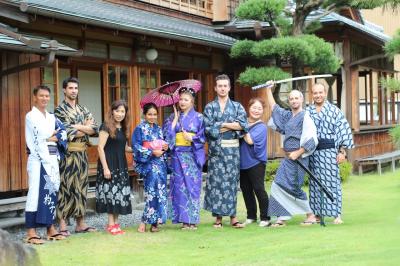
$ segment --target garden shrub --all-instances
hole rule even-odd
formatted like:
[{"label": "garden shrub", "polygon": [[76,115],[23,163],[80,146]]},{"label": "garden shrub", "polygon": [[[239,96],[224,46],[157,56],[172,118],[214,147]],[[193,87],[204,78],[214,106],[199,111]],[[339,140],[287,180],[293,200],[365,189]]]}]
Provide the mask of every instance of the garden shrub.
[{"label": "garden shrub", "polygon": [[272,160],[267,162],[266,169],[265,178],[266,182],[272,181],[275,177],[280,164],[280,160]]}]

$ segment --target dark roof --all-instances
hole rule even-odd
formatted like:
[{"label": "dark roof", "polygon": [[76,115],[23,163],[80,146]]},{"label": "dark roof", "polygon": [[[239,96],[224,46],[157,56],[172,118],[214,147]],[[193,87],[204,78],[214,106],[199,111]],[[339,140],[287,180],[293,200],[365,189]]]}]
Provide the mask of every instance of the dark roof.
[{"label": "dark roof", "polygon": [[[11,37],[5,34],[0,33],[0,49],[11,50],[25,51],[26,52],[43,53],[41,54],[47,53],[51,50],[56,50],[56,55],[71,56],[78,56],[82,54],[82,52],[75,49],[62,44],[54,40],[45,39],[41,37],[30,35],[22,34],[20,35],[29,40],[34,40],[39,42],[40,47],[30,46],[14,37]],[[1,24],[0,26],[2,26],[5,24]]]},{"label": "dark roof", "polygon": [[[341,23],[357,31],[364,33],[377,40],[383,43],[387,42],[391,39],[388,35],[384,34],[382,30],[376,26],[364,20],[364,24],[359,23],[346,17],[345,17],[333,12],[319,19],[322,24],[336,24]],[[234,27],[238,29],[253,29],[256,21],[252,20],[242,20],[236,18],[225,24],[213,26],[217,30],[222,30],[226,27]],[[325,12],[321,9],[311,13],[307,18],[308,22],[314,18],[323,12]],[[261,27],[269,27],[269,22],[261,22]]]},{"label": "dark roof", "polygon": [[25,3],[28,7],[26,12],[71,21],[115,29],[173,39],[228,49],[236,40],[231,37],[215,32],[213,27],[201,24],[157,14],[129,7],[96,0],[11,0],[10,2],[17,4]]}]

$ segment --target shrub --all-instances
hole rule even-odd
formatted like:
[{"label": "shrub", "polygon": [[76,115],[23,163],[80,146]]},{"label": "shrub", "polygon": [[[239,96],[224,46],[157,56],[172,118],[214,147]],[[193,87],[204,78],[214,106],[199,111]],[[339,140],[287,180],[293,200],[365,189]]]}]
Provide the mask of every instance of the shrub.
[{"label": "shrub", "polygon": [[350,162],[346,161],[340,164],[339,163],[339,168],[341,180],[342,182],[346,182],[351,174],[352,172],[352,164]]},{"label": "shrub", "polygon": [[271,181],[275,178],[277,170],[278,170],[280,164],[280,160],[271,160],[273,161],[268,161],[266,167],[265,179],[267,182]]}]

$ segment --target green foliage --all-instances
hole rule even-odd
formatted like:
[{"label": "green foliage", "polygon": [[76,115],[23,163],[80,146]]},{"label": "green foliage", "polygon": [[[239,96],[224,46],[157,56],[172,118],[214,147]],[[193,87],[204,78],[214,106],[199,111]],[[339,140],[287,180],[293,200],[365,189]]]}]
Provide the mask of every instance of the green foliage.
[{"label": "green foliage", "polygon": [[348,181],[349,178],[352,173],[353,168],[351,163],[347,161],[346,161],[339,164],[339,172],[341,179],[342,182],[344,182]]},{"label": "green foliage", "polygon": [[252,86],[259,84],[264,83],[269,80],[276,80],[288,78],[290,77],[290,74],[289,74],[281,69],[276,67],[260,67],[262,68],[247,67],[245,71],[241,73],[238,79],[239,83],[243,85]]},{"label": "green foliage", "polygon": [[245,19],[263,21],[274,21],[283,11],[286,5],[287,0],[248,0],[240,4],[240,5],[236,10],[236,17],[241,19]]},{"label": "green foliage", "polygon": [[400,125],[398,125],[395,127],[390,129],[389,132],[390,137],[391,135],[392,140],[399,149],[400,147]]},{"label": "green foliage", "polygon": [[384,88],[386,88],[392,91],[396,92],[400,92],[400,81],[394,78],[386,78],[382,77],[380,80],[380,85]]},{"label": "green foliage", "polygon": [[295,58],[298,60],[302,61],[306,64],[310,62],[314,62],[315,58],[315,53],[310,45],[304,40],[300,38],[291,36],[286,36],[288,37],[274,38],[264,40],[259,42],[254,45],[251,51],[254,56],[258,58],[262,58],[270,56],[278,56],[281,58]]},{"label": "green foliage", "polygon": [[395,55],[400,53],[400,31],[399,29],[393,38],[393,39],[386,43],[385,48],[384,48],[387,55],[388,56],[392,59],[393,59]]},{"label": "green foliage", "polygon": [[334,50],[331,44],[318,37],[314,35],[303,35],[299,37],[308,44],[311,48],[314,53],[313,60],[305,61],[306,64],[313,68],[316,72],[325,73],[335,73],[340,66],[340,60],[335,56]]},{"label": "green foliage", "polygon": [[280,160],[270,160],[272,161],[268,161],[266,167],[265,178],[266,182],[268,182],[272,181],[275,177],[280,164]]},{"label": "green foliage", "polygon": [[231,49],[230,55],[232,58],[247,57],[252,56],[251,50],[256,42],[251,40],[242,40],[235,42]]}]

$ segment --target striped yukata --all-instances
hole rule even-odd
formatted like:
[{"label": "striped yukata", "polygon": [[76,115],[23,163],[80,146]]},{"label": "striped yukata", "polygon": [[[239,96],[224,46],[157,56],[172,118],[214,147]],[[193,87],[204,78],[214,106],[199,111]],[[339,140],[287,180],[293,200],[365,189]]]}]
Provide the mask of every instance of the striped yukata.
[{"label": "striped yukata", "polygon": [[[306,193],[301,189],[304,182],[305,171],[294,161],[288,158],[284,158],[281,162],[274,180],[272,184],[268,212],[268,216],[275,216],[280,220],[289,220],[294,214],[304,214],[311,213]],[[273,109],[272,116],[273,126],[277,131],[285,136],[283,144],[283,148],[285,152],[291,152],[300,149],[302,146],[306,151],[301,158],[297,159],[307,167],[309,163],[309,156],[315,149],[318,143],[317,139],[315,126],[308,114],[304,110],[293,116],[292,112],[275,105]]]}]

